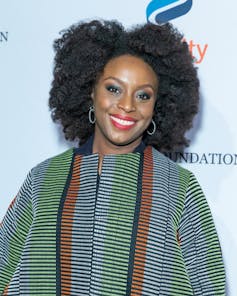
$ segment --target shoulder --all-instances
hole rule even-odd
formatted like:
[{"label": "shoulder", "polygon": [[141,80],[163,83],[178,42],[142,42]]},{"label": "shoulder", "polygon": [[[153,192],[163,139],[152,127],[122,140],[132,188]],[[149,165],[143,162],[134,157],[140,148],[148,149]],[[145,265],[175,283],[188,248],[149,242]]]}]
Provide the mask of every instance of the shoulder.
[{"label": "shoulder", "polygon": [[158,170],[161,166],[165,168],[170,171],[169,172],[174,174],[175,172],[184,177],[188,179],[191,177],[192,173],[192,172],[184,168],[157,150],[153,147],[152,146],[152,150],[154,162]]},{"label": "shoulder", "polygon": [[59,154],[49,158],[41,162],[34,167],[32,168],[31,173],[33,175],[37,174],[37,175],[50,168],[56,170],[61,168],[70,166],[72,162],[73,157],[75,148],[71,148]]}]

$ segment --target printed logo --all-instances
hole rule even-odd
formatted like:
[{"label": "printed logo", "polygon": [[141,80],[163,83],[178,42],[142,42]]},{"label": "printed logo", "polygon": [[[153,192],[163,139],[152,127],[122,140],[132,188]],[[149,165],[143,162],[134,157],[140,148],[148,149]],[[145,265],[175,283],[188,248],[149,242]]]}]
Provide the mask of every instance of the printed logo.
[{"label": "printed logo", "polygon": [[192,152],[167,152],[166,155],[168,157],[172,160],[177,163],[200,164],[205,165],[237,165],[237,154],[233,153],[222,153],[206,152],[202,153]]},{"label": "printed logo", "polygon": [[204,58],[206,57],[208,46],[208,44],[203,44],[197,43],[192,40],[188,41],[184,38],[183,41],[187,42],[191,56],[193,57],[194,61],[195,64],[199,64],[203,62]]},{"label": "printed logo", "polygon": [[8,32],[4,32],[0,31],[0,42],[7,42],[8,40]]},{"label": "printed logo", "polygon": [[148,5],[146,10],[147,20],[148,21],[152,23],[162,24],[167,22],[171,20],[186,14],[187,13],[188,13],[192,6],[192,0],[152,0]]}]

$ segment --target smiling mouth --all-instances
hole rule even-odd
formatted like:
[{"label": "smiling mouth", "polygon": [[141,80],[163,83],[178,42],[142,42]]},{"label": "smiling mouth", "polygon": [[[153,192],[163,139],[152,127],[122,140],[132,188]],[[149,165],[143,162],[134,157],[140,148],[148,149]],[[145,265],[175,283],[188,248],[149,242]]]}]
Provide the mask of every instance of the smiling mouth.
[{"label": "smiling mouth", "polygon": [[114,126],[121,129],[129,129],[135,125],[136,123],[136,121],[132,120],[123,119],[112,115],[110,115],[111,120]]}]

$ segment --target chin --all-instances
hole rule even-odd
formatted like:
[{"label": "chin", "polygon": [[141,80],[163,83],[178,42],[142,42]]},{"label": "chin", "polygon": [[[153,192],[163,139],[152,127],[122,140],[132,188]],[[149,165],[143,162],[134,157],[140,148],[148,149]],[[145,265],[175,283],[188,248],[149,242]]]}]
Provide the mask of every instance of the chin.
[{"label": "chin", "polygon": [[131,144],[135,142],[140,143],[140,140],[138,140],[143,138],[140,135],[136,137],[123,138],[121,137],[112,137],[109,139],[111,143],[117,146],[126,146]]}]

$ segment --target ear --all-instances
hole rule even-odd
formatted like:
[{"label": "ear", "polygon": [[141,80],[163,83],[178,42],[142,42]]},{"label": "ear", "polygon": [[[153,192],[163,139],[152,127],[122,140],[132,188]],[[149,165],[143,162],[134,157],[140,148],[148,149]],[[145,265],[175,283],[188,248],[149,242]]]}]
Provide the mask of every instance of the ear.
[{"label": "ear", "polygon": [[91,94],[92,101],[94,101],[94,89],[93,87]]}]

